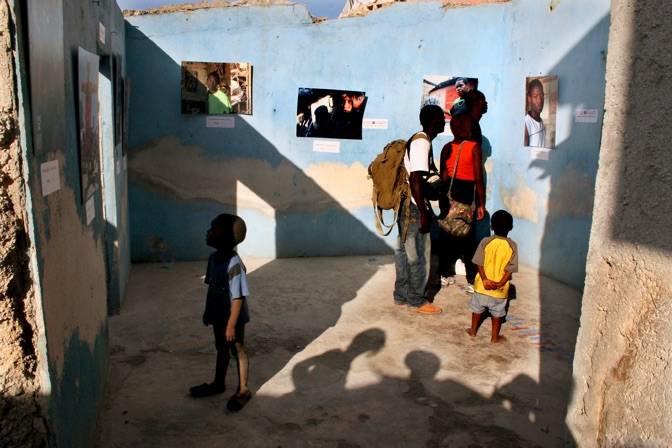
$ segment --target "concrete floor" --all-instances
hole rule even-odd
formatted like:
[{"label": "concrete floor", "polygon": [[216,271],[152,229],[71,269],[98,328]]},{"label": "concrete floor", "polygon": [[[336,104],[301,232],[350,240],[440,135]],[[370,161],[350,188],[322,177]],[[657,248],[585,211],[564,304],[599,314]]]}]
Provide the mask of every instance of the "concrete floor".
[{"label": "concrete floor", "polygon": [[256,395],[239,415],[226,412],[225,402],[235,389],[237,376],[230,366],[226,394],[198,400],[188,397],[188,387],[212,379],[215,354],[211,329],[200,324],[205,290],[202,280],[205,262],[134,265],[127,296],[120,315],[110,319],[110,370],[106,401],[99,425],[99,447],[213,447],[236,446],[265,447],[396,447],[563,446],[573,444],[563,420],[571,385],[571,362],[578,319],[580,293],[524,268],[515,276],[518,298],[510,302],[509,319],[501,331],[509,340],[499,345],[489,344],[490,320],[486,321],[475,339],[464,333],[471,320],[462,276],[456,285],[440,290],[434,300],[445,312],[435,316],[418,315],[392,303],[394,268],[392,257],[346,257],[267,260],[246,259],[252,296],[249,302],[252,320],[247,328],[246,341],[251,357],[250,385]]}]

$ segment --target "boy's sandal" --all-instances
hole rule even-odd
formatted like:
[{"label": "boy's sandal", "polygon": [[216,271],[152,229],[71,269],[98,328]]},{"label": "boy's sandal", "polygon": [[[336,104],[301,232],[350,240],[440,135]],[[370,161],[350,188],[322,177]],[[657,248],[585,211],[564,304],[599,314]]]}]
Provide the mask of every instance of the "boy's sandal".
[{"label": "boy's sandal", "polygon": [[191,387],[189,391],[192,397],[196,398],[200,398],[222,393],[225,392],[225,387],[217,385],[213,383],[203,383],[203,384]]},{"label": "boy's sandal", "polygon": [[232,396],[227,403],[227,409],[232,412],[237,412],[241,410],[252,397],[251,390],[246,393],[241,395],[237,393]]}]

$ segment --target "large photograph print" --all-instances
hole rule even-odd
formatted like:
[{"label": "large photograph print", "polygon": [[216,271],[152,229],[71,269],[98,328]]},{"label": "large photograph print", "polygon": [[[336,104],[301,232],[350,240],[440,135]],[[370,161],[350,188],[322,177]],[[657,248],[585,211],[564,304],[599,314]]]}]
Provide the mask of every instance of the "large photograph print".
[{"label": "large photograph print", "polygon": [[345,139],[362,139],[362,122],[367,99],[365,92],[309,88],[299,88],[298,99],[296,133],[297,137],[311,137]]},{"label": "large photograph print", "polygon": [[524,120],[525,124],[524,129],[524,146],[549,149],[555,148],[556,132],[556,116],[558,96],[558,78],[555,76],[542,76],[540,77],[530,77],[526,78],[526,87],[525,91],[526,105]]},{"label": "large photograph print", "polygon": [[227,114],[252,114],[252,65],[242,62],[230,63],[200,62],[184,61],[181,65],[182,74],[181,81],[181,113],[186,114],[208,114],[212,115]]},{"label": "large photograph print", "polygon": [[440,106],[444,111],[447,122],[451,117],[451,111],[455,112],[460,108],[465,108],[466,106],[464,98],[469,91],[474,90],[478,88],[478,78],[454,76],[434,75],[426,75],[423,80],[423,92],[421,106],[430,104]]},{"label": "large photograph print", "polygon": [[98,55],[89,52],[79,47],[78,54],[78,100],[80,155],[80,172],[81,178],[82,200],[84,204],[90,196],[96,191],[100,177],[99,152],[99,112],[98,91],[99,59]]}]

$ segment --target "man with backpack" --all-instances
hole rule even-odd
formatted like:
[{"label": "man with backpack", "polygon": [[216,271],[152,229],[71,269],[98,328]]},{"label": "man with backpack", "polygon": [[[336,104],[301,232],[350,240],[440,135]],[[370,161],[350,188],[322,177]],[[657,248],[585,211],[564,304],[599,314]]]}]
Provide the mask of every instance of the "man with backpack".
[{"label": "man with backpack", "polygon": [[[439,314],[442,310],[428,301],[426,294],[430,266],[431,241],[429,232],[433,214],[425,193],[429,190],[428,179],[435,169],[431,141],[445,129],[445,119],[443,110],[438,105],[426,105],[421,109],[419,117],[423,130],[413,135],[407,143],[403,163],[407,176],[409,187],[402,195],[398,216],[400,216],[398,226],[399,232],[397,249],[395,253],[396,278],[394,292],[395,304],[411,306],[417,313],[428,314]],[[403,197],[410,193],[410,201]],[[408,207],[408,212],[403,208]]]}]

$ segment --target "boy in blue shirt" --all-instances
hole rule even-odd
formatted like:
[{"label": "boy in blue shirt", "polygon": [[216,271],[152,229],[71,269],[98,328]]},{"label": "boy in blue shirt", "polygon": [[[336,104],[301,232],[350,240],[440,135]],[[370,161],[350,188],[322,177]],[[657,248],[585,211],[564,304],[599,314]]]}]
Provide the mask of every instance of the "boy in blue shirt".
[{"label": "boy in blue shirt", "polygon": [[206,383],[190,388],[191,395],[196,398],[204,397],[225,392],[225,377],[231,355],[236,361],[239,381],[236,392],[227,403],[227,408],[234,412],[239,411],[251,399],[251,392],[248,387],[248,373],[249,361],[244,345],[245,324],[249,321],[247,298],[249,294],[245,267],[234,248],[245,239],[246,227],[244,222],[240,217],[222,213],[214,219],[206,235],[206,244],[217,250],[209,257],[205,280],[208,287],[203,324],[213,326],[217,356],[215,375],[213,383]]}]

